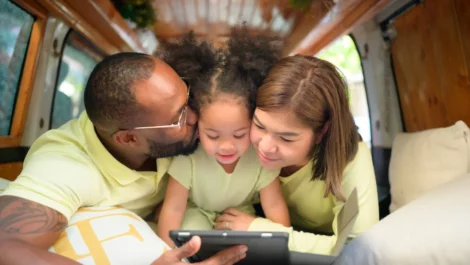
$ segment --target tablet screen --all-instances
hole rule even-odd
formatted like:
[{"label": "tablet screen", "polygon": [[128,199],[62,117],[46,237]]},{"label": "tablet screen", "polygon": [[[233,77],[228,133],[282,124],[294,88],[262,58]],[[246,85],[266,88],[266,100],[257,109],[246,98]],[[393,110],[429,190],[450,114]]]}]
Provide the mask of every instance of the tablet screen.
[{"label": "tablet screen", "polygon": [[170,231],[170,237],[178,247],[189,241],[192,236],[197,236],[201,237],[202,244],[198,253],[188,259],[191,262],[199,262],[211,257],[220,251],[235,245],[246,245],[248,249],[246,258],[236,264],[288,264],[289,257],[288,244],[288,233],[278,232],[255,232],[233,231],[188,231],[178,230],[176,231]]}]

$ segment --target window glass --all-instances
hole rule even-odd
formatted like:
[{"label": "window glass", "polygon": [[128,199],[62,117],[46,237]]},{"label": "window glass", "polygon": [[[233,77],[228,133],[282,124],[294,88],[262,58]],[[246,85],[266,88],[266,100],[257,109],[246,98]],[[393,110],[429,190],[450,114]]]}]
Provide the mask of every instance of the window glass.
[{"label": "window glass", "polygon": [[10,134],[10,129],[12,121],[14,108],[17,96],[23,65],[25,58],[34,20],[32,16],[25,11],[9,1],[0,1],[0,91],[0,136],[6,136]]},{"label": "window glass", "polygon": [[320,51],[316,56],[332,63],[340,69],[344,75],[348,84],[349,92],[349,99],[351,111],[360,134],[366,144],[371,148],[371,137],[370,118],[367,97],[365,88],[364,79],[361,63],[361,59],[354,41],[349,35],[344,35]]},{"label": "window glass", "polygon": [[56,85],[56,90],[53,103],[51,122],[51,128],[57,128],[64,124],[71,119],[77,118],[84,109],[83,95],[85,86],[89,76],[95,65],[103,59],[103,54],[77,33],[72,30],[66,38],[63,53],[60,64]]}]

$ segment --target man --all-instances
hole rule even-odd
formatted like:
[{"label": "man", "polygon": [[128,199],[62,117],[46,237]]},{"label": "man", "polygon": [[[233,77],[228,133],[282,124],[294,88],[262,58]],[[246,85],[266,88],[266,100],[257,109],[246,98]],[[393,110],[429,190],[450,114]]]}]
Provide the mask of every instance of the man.
[{"label": "man", "polygon": [[[189,88],[171,67],[162,61],[147,55],[134,53],[122,53],[107,57],[95,67],[86,85],[84,98],[86,111],[76,120],[72,120],[57,130],[51,130],[35,141],[25,159],[22,173],[0,197],[0,264],[77,264],[76,262],[47,251],[65,228],[70,217],[82,206],[119,205],[144,217],[150,214],[155,206],[163,200],[168,177],[165,173],[170,163],[170,156],[191,153],[195,149],[197,137],[196,131],[197,117],[188,106]],[[177,264],[183,257],[194,254],[200,248],[200,239],[196,238],[183,248],[167,252],[152,264]],[[204,264],[233,264],[245,256],[246,247],[239,246],[220,253]]]}]

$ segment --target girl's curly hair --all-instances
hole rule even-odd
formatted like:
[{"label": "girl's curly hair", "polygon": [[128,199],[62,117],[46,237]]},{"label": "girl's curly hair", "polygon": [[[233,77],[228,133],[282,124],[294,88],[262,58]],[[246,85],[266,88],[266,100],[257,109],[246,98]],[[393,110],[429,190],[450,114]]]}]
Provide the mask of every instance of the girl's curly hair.
[{"label": "girl's curly hair", "polygon": [[232,96],[244,103],[247,107],[251,116],[254,112],[257,88],[261,85],[269,70],[280,57],[280,49],[274,45],[274,39],[266,36],[249,36],[247,28],[233,30],[225,48],[217,49],[207,41],[197,41],[192,31],[179,41],[171,43],[167,42],[162,44],[156,56],[167,63],[181,76],[187,80],[191,87],[191,105],[198,113],[207,104],[217,100],[219,96]]}]

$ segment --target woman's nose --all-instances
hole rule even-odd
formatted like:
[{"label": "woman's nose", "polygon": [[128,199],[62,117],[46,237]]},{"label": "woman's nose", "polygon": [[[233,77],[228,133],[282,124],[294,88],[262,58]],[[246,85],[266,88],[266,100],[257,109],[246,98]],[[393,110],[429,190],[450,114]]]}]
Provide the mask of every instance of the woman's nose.
[{"label": "woman's nose", "polygon": [[272,153],[276,152],[276,147],[274,142],[272,138],[271,137],[266,135],[267,136],[262,137],[259,143],[258,148],[264,153]]}]

